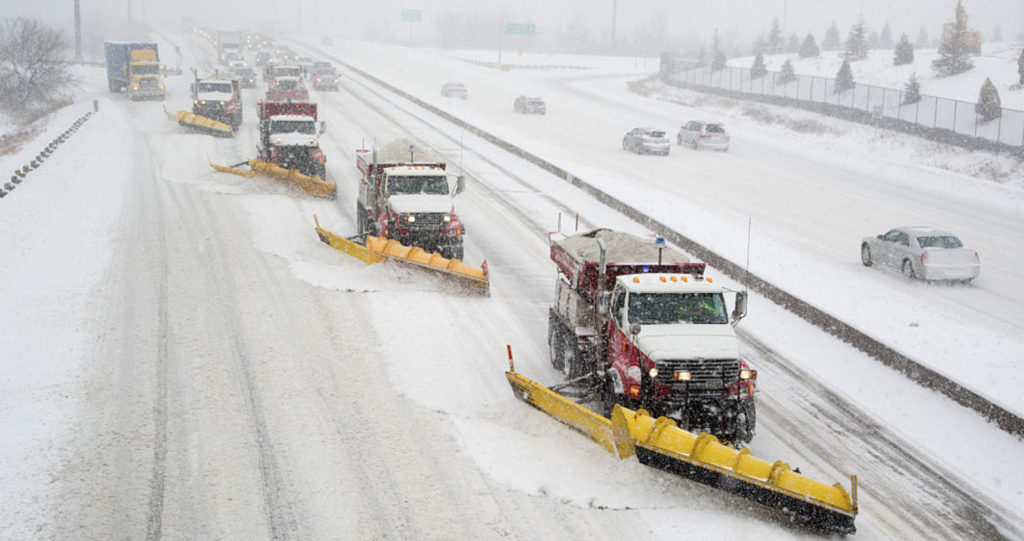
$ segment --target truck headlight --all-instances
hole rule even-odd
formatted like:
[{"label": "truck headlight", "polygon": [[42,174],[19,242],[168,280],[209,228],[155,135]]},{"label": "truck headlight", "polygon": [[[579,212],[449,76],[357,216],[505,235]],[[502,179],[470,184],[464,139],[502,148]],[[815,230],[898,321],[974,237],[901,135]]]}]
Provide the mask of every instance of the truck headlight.
[{"label": "truck headlight", "polygon": [[450,215],[444,215],[442,219],[443,221],[447,223],[452,221],[452,216]]},{"label": "truck headlight", "polygon": [[658,374],[659,373],[657,368],[651,368],[649,371],[649,376],[652,378],[656,378]]},{"label": "truck headlight", "polygon": [[750,370],[741,370],[740,375],[740,379],[742,380],[746,380],[750,379],[751,375],[751,374]]},{"label": "truck headlight", "polygon": [[687,382],[691,380],[691,373],[688,371],[678,371],[673,373],[673,379],[676,381],[683,381]]},{"label": "truck headlight", "polygon": [[407,215],[403,218],[406,222],[411,223],[415,223],[416,219],[415,215]]}]

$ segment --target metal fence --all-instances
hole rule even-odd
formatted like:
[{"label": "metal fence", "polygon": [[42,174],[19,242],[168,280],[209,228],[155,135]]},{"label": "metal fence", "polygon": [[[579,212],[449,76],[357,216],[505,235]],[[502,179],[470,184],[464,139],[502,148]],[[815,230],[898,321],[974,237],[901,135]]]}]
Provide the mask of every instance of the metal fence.
[{"label": "metal fence", "polygon": [[973,148],[1009,149],[1024,153],[1024,111],[1003,108],[1000,116],[990,121],[983,120],[977,112],[976,103],[924,95],[915,103],[906,103],[906,92],[899,90],[858,83],[852,89],[836,92],[836,79],[799,74],[794,81],[783,83],[780,72],[769,72],[762,77],[753,78],[749,68],[728,67],[717,70],[665,54],[661,61],[661,78],[666,84],[692,88],[785,105],[792,105],[851,120],[888,127]]}]

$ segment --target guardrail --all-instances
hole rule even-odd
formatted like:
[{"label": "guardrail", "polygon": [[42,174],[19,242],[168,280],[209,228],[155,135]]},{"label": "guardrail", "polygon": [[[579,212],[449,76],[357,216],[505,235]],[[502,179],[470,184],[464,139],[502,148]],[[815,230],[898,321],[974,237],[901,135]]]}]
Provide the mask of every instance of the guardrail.
[{"label": "guardrail", "polygon": [[661,60],[660,78],[665,84],[742,99],[759,101],[777,105],[798,107],[838,118],[900,131],[934,140],[968,148],[1024,153],[1024,111],[1002,108],[1000,117],[985,122],[976,111],[976,103],[922,94],[916,102],[906,103],[906,93],[900,90],[858,83],[851,89],[836,93],[835,79],[798,74],[792,82],[782,82],[779,72],[768,72],[762,77],[752,77],[750,68],[727,67],[718,71],[666,53]]},{"label": "guardrail", "polygon": [[524,159],[571,184],[606,205],[655,232],[742,284],[822,330],[834,336],[901,373],[911,380],[929,389],[940,392],[965,407],[972,409],[997,424],[1000,429],[1019,437],[1024,437],[1024,419],[952,380],[919,363],[857,329],[851,325],[784,291],[690,238],[678,232],[634,207],[614,197],[559,166],[552,163],[467,122],[352,65],[341,62],[347,68],[378,85],[520,158]]},{"label": "guardrail", "polygon": [[0,198],[4,198],[26,179],[31,172],[37,169],[65,142],[98,110],[98,104],[94,100],[94,110],[88,112],[77,120],[65,131],[54,139],[46,146],[27,164],[20,168],[15,170],[8,182],[6,182],[0,190]]}]

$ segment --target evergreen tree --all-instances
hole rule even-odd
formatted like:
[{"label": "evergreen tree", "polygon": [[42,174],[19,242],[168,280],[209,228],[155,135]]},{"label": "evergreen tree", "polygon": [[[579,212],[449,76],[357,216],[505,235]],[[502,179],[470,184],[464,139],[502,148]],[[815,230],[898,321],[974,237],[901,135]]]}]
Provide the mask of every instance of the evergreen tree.
[{"label": "evergreen tree", "polygon": [[916,77],[916,73],[913,73],[905,85],[903,103],[906,104],[913,104],[918,102],[921,100],[920,89],[920,84]]},{"label": "evergreen tree", "polygon": [[958,0],[955,15],[955,20],[949,32],[945,33],[939,51],[939,58],[933,61],[933,69],[941,75],[953,75],[965,72],[973,68],[973,63],[966,46],[967,16],[962,4],[962,0]]},{"label": "evergreen tree", "polygon": [[981,88],[979,96],[979,100],[976,106],[976,111],[983,121],[987,122],[992,120],[1001,116],[1001,101],[997,89],[990,79],[987,77]]},{"label": "evergreen tree", "polygon": [[853,61],[866,59],[868,51],[866,32],[867,31],[862,17],[851,29],[847,40],[845,58]]},{"label": "evergreen tree", "polygon": [[901,36],[900,40],[896,45],[894,53],[894,65],[903,65],[913,63],[914,59],[914,47],[909,41],[908,35],[904,33]]},{"label": "evergreen tree", "polygon": [[702,66],[706,65],[706,52],[704,48],[702,47],[699,52],[697,63],[698,66]]},{"label": "evergreen tree", "polygon": [[755,39],[752,45],[752,53],[754,54],[763,53],[766,49],[766,43],[764,34],[762,33]]},{"label": "evergreen tree", "polygon": [[782,30],[778,18],[774,17],[772,23],[772,24],[766,39],[766,51],[770,54],[775,54],[783,52],[783,39]]},{"label": "evergreen tree", "polygon": [[840,49],[840,34],[837,25],[833,19],[831,26],[826,31],[822,44],[822,49],[826,51],[834,51]]},{"label": "evergreen tree", "polygon": [[926,29],[922,26],[919,31],[915,44],[918,49],[928,48],[930,43]]},{"label": "evergreen tree", "polygon": [[837,73],[835,81],[835,93],[840,93],[854,88],[855,84],[850,64],[848,59],[844,59],[843,63]]},{"label": "evergreen tree", "polygon": [[869,50],[873,49],[877,49],[881,47],[880,42],[879,34],[875,31],[871,31],[868,37],[867,41]]},{"label": "evergreen tree", "polygon": [[1024,49],[1022,49],[1019,57],[1017,62],[1018,64],[1019,84],[1024,86]]},{"label": "evergreen tree", "polygon": [[756,56],[750,69],[750,73],[751,79],[757,79],[765,76],[767,72],[762,53],[758,53]]},{"label": "evergreen tree", "polygon": [[799,51],[801,43],[799,38],[795,32],[790,36],[787,44],[786,51],[788,53],[796,53]]},{"label": "evergreen tree", "polygon": [[712,48],[712,70],[717,71],[724,69],[726,66],[726,57],[721,48],[720,39],[716,28],[713,35]]},{"label": "evergreen tree", "polygon": [[808,33],[801,45],[799,51],[799,57],[802,58],[816,57],[820,55],[820,51],[812,34]]},{"label": "evergreen tree", "polygon": [[787,59],[782,66],[779,76],[777,80],[777,84],[781,85],[790,83],[797,80],[791,61]]},{"label": "evergreen tree", "polygon": [[887,20],[881,31],[879,39],[879,48],[890,48],[894,47],[895,43],[893,40],[891,28]]}]

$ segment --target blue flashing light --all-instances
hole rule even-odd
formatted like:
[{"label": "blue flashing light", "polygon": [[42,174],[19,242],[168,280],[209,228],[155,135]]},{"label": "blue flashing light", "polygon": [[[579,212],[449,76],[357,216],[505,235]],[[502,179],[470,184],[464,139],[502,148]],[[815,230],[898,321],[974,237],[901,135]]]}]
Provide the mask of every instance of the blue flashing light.
[{"label": "blue flashing light", "polygon": [[642,268],[642,272],[646,273],[649,272],[650,272],[650,267],[646,265],[645,264]]}]

